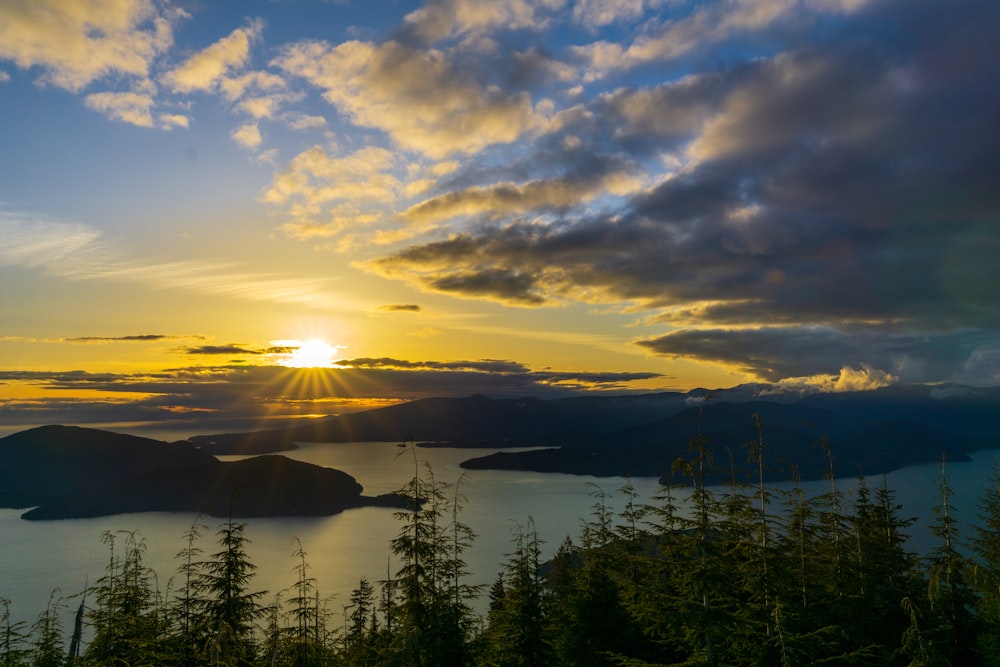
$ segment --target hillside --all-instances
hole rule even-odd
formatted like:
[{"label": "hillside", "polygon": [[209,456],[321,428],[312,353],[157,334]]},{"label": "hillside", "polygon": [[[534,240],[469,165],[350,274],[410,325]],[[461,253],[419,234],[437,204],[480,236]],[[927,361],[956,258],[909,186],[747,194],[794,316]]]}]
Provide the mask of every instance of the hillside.
[{"label": "hillside", "polygon": [[64,519],[149,511],[193,512],[216,516],[313,516],[334,514],[349,508],[367,506],[403,506],[403,499],[395,495],[363,497],[361,484],[344,472],[270,455],[225,464],[187,442],[169,443],[93,429],[62,426],[45,426],[0,438],[0,507],[24,508],[36,506],[22,516],[27,519]]},{"label": "hillside", "polygon": [[45,503],[68,494],[76,494],[103,488],[120,480],[153,470],[171,467],[204,465],[217,462],[214,457],[186,442],[170,443],[95,429],[72,426],[50,425],[19,432],[0,439],[0,507],[27,507]]},{"label": "hillside", "polygon": [[[918,390],[892,388],[879,391],[812,395],[799,400],[757,400],[742,402],[710,401],[703,406],[691,406],[674,415],[650,423],[583,439],[573,445],[556,449],[502,453],[471,459],[461,464],[468,469],[504,469],[596,475],[662,476],[677,459],[690,457],[689,445],[699,432],[706,437],[715,457],[715,479],[729,478],[733,466],[739,478],[751,472],[746,444],[763,438],[767,468],[765,475],[770,481],[789,480],[796,472],[804,479],[818,479],[828,472],[829,462],[822,444],[828,445],[836,473],[853,476],[879,474],[908,465],[936,461],[944,452],[955,461],[978,449],[1000,447],[1000,393],[989,389],[937,399],[930,389]],[[754,424],[755,414],[761,419],[760,436]]]},{"label": "hillside", "polygon": [[877,474],[911,464],[935,461],[945,452],[956,460],[977,449],[1000,447],[1000,389],[942,385],[899,385],[871,391],[801,394],[761,383],[710,392],[703,390],[624,396],[601,395],[560,399],[491,399],[484,396],[426,399],[350,415],[320,419],[295,428],[249,433],[198,436],[190,440],[210,452],[293,448],[295,442],[417,441],[424,445],[463,447],[544,447],[548,449],[494,454],[470,459],[462,465],[471,469],[489,468],[596,475],[660,476],[679,458],[687,456],[689,442],[697,434],[699,418],[715,454],[720,479],[730,474],[728,447],[738,468],[745,465],[744,444],[758,438],[753,417],[760,415],[770,480],[789,480],[795,468],[804,479],[822,478],[830,466],[818,441],[828,441],[838,475]]},{"label": "hillside", "polygon": [[408,440],[457,446],[538,445],[559,446],[568,444],[588,434],[609,432],[629,426],[649,422],[682,409],[687,396],[678,392],[632,396],[593,396],[546,400],[528,397],[516,399],[492,399],[479,395],[461,398],[429,398],[363,412],[315,420],[296,427],[255,432],[194,436],[190,441],[212,453],[258,453],[265,450],[278,451],[292,447],[294,442],[400,442]]}]

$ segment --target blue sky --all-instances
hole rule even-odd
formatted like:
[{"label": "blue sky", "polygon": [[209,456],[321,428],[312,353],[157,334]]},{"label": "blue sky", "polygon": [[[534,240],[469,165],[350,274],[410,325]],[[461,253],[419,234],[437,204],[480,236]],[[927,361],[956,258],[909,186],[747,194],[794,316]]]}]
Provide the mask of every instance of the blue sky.
[{"label": "blue sky", "polygon": [[[992,1],[868,0],[554,0],[386,2],[171,2],[148,0],[17,0],[0,4],[0,383],[7,422],[87,418],[124,421],[239,412],[253,395],[274,414],[325,413],[440,393],[553,394],[586,390],[649,390],[761,382],[808,390],[870,388],[903,381],[995,385],[1000,378],[998,205],[1000,201],[1000,60],[994,54],[1000,7]],[[295,351],[311,339],[327,346],[322,379],[309,385],[284,378]],[[239,388],[225,406],[204,397],[221,380]]]}]

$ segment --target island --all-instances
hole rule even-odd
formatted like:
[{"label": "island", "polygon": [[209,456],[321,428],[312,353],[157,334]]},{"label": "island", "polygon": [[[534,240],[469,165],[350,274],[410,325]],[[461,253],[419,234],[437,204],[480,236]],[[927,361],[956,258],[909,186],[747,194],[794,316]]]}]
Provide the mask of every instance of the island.
[{"label": "island", "polygon": [[273,455],[223,462],[186,441],[170,443],[100,430],[71,426],[50,425],[31,429],[0,438],[0,507],[27,509],[22,518],[32,520],[79,518],[148,511],[190,512],[219,517],[327,516],[360,506],[405,507],[408,499],[395,493],[371,497],[363,495],[363,486],[347,473]]}]

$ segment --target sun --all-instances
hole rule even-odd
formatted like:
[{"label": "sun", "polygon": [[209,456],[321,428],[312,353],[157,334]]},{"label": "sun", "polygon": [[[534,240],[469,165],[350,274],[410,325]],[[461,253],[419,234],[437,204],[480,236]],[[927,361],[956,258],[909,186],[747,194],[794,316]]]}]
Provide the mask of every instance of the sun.
[{"label": "sun", "polygon": [[319,339],[311,339],[306,341],[290,340],[280,342],[290,350],[281,354],[278,363],[284,366],[296,368],[328,368],[334,365],[339,348]]}]

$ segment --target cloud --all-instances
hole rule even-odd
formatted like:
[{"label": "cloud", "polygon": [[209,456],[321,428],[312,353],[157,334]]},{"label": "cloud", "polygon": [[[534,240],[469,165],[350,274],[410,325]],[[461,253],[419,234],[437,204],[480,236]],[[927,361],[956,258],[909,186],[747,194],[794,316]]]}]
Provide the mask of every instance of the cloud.
[{"label": "cloud", "polygon": [[303,114],[301,113],[293,113],[286,115],[285,120],[290,128],[301,131],[326,127],[327,121],[323,116]]},{"label": "cloud", "polygon": [[[466,396],[479,393],[497,397],[521,397],[528,394],[554,398],[589,392],[626,389],[631,382],[661,377],[654,373],[622,373],[534,371],[518,362],[501,360],[411,362],[388,358],[351,360],[352,367],[304,370],[286,367],[239,364],[177,368],[150,373],[114,373],[7,371],[0,369],[0,383],[32,387],[25,395],[44,395],[44,399],[24,398],[3,399],[0,426],[26,426],[44,423],[133,423],[155,422],[158,427],[185,429],[187,434],[265,428],[276,419],[310,415],[352,412],[425,397]],[[207,354],[254,354],[255,348],[239,345],[223,345],[213,352],[211,345],[203,348]],[[101,398],[65,398],[75,392]]]},{"label": "cloud", "polygon": [[113,120],[118,120],[142,127],[151,128],[155,126],[151,110],[155,102],[151,96],[132,92],[103,92],[90,94],[85,97],[86,106],[105,115]]},{"label": "cloud", "polygon": [[862,364],[860,368],[843,367],[838,374],[820,375],[801,378],[785,378],[775,385],[774,391],[782,392],[797,391],[804,393],[822,392],[827,393],[868,391],[892,385],[899,381],[896,377],[886,372]]},{"label": "cloud", "polygon": [[65,342],[76,343],[97,343],[120,342],[156,342],[166,340],[181,338],[189,338],[189,336],[173,336],[161,334],[138,334],[136,335],[130,335],[114,337],[101,337],[97,336],[75,337],[61,339]]},{"label": "cloud", "polygon": [[[681,329],[644,342],[649,352],[717,363],[769,380],[817,375],[840,378],[842,368],[870,368],[907,381],[940,381],[960,377],[979,357],[988,369],[976,381],[993,376],[992,352],[1000,327],[1000,233],[994,224],[1000,196],[992,175],[1000,172],[1000,139],[993,122],[1000,97],[982,82],[1000,78],[1000,60],[973,56],[989,49],[992,38],[985,26],[1000,19],[1000,5],[969,0],[957,14],[932,2],[888,1],[861,6],[848,3],[797,4],[790,12],[843,12],[827,32],[808,32],[808,41],[784,24],[782,3],[743,3],[716,3],[694,11],[727,11],[731,28],[787,41],[772,53],[636,87],[622,86],[555,112],[546,131],[501,169],[470,164],[433,187],[403,215],[426,221],[449,221],[447,226],[364,264],[370,271],[431,291],[528,307],[579,300],[644,313],[641,323]],[[533,196],[532,187],[593,183],[589,201],[576,192],[580,206],[559,209],[560,197]],[[649,179],[616,195],[600,175],[639,172]],[[889,36],[881,28],[891,20],[906,28]],[[712,39],[735,40],[732,30]]]},{"label": "cloud", "polygon": [[0,230],[5,241],[0,247],[0,266],[13,266],[26,268],[54,267],[66,262],[70,263],[75,259],[88,254],[99,247],[98,240],[101,235],[99,231],[88,226],[76,223],[67,223],[38,218],[29,213],[0,211]]},{"label": "cloud", "polygon": [[422,310],[421,306],[414,304],[388,304],[386,305],[380,306],[380,310],[384,310],[394,312],[419,312]]},{"label": "cloud", "polygon": [[612,24],[622,21],[630,21],[642,17],[644,10],[644,0],[577,0],[573,7],[573,16],[574,20],[590,28],[595,28]]},{"label": "cloud", "polygon": [[474,187],[440,195],[424,200],[403,212],[402,217],[411,222],[426,224],[445,220],[455,217],[473,217],[479,215],[498,217],[542,210],[567,210],[609,191],[609,182],[618,177],[616,173],[605,178],[589,176],[581,177],[576,176],[533,181],[521,184],[508,182],[494,183],[487,187]]},{"label": "cloud", "polygon": [[484,86],[442,51],[418,49],[396,42],[380,44],[352,41],[333,46],[320,42],[301,42],[285,47],[272,64],[288,73],[302,78],[324,91],[324,98],[357,125],[385,131],[400,148],[439,159],[455,153],[472,153],[492,145],[509,143],[544,126],[545,120],[532,106],[528,92],[506,92],[495,86]]},{"label": "cloud", "polygon": [[655,354],[675,358],[695,358],[739,370],[761,380],[805,382],[808,377],[820,378],[830,386],[829,377],[836,376],[840,387],[861,385],[861,380],[842,369],[862,369],[867,382],[918,382],[961,381],[965,373],[984,352],[1000,346],[1000,332],[989,330],[972,330],[921,332],[894,331],[888,328],[811,326],[797,326],[733,329],[682,329],[659,336],[635,341],[639,346]]},{"label": "cloud", "polygon": [[256,148],[260,146],[263,140],[262,136],[257,123],[247,123],[232,131],[230,135],[235,142],[246,148]]},{"label": "cloud", "polygon": [[[820,0],[803,4],[795,0],[728,0],[714,3],[695,3],[689,14],[679,15],[683,9],[680,4],[673,6],[662,21],[654,20],[628,45],[602,40],[575,48],[570,51],[583,65],[586,80],[600,79],[617,70],[633,69],[648,63],[668,62],[697,53],[705,53],[716,45],[747,35],[761,35],[794,25],[799,29],[823,20],[828,14],[850,14],[867,4],[867,0]],[[603,22],[607,24],[624,17],[637,18],[641,3],[636,2],[626,6],[616,2],[613,10],[607,2],[578,4],[575,15],[593,27]]]},{"label": "cloud", "polygon": [[424,6],[408,14],[404,20],[403,35],[415,37],[428,43],[433,43],[447,38],[470,33],[487,32],[497,28],[512,30],[521,29],[541,30],[546,26],[545,12],[558,9],[564,4],[564,0],[515,0],[503,3],[485,3],[474,0],[429,0]]},{"label": "cloud", "polygon": [[402,187],[401,182],[391,173],[396,166],[396,156],[388,150],[375,147],[367,147],[343,156],[330,156],[321,146],[315,146],[295,156],[281,173],[276,174],[262,198],[267,203],[286,206],[289,219],[283,226],[283,230],[291,236],[299,238],[327,237],[336,235],[345,229],[372,224],[379,219],[377,215],[358,207],[358,203],[377,204],[394,201]]},{"label": "cloud", "polygon": [[38,0],[30,2],[0,2],[0,59],[11,60],[21,69],[37,67],[42,71],[40,82],[77,92],[98,79],[122,75],[145,79],[155,58],[166,51],[173,43],[172,31],[177,22],[187,16],[182,10],[161,9],[160,4],[145,0],[120,0],[110,3],[93,0]]},{"label": "cloud", "polygon": [[173,127],[181,127],[185,128],[189,127],[190,120],[188,117],[181,114],[168,114],[164,113],[158,115],[161,126],[166,128]]},{"label": "cloud", "polygon": [[343,307],[345,297],[329,291],[325,279],[293,278],[285,275],[241,270],[238,265],[193,261],[158,262],[147,259],[125,258],[95,229],[86,225],[39,219],[28,214],[0,211],[0,233],[6,241],[0,248],[0,265],[39,270],[70,280],[108,280],[136,282],[160,289],[179,289],[246,300],[296,304],[306,307],[325,309]]},{"label": "cloud", "polygon": [[9,82],[11,79],[10,75],[7,71],[0,70],[0,84]]},{"label": "cloud", "polygon": [[253,349],[237,344],[228,344],[224,345],[205,345],[185,348],[184,353],[191,355],[258,355],[265,354],[265,351]]},{"label": "cloud", "polygon": [[230,34],[191,56],[180,65],[163,75],[163,80],[174,92],[187,93],[198,91],[211,91],[220,86],[234,72],[243,68],[249,59],[251,45],[260,38],[264,26],[261,20],[253,20],[245,27],[236,29]]},{"label": "cloud", "polygon": [[[252,71],[236,76],[222,76],[217,81],[220,90],[228,100],[234,101],[244,96],[248,90],[254,90],[260,92],[265,92],[284,89],[286,85],[285,80],[275,73],[260,71]],[[276,101],[293,98],[275,97]]]}]

